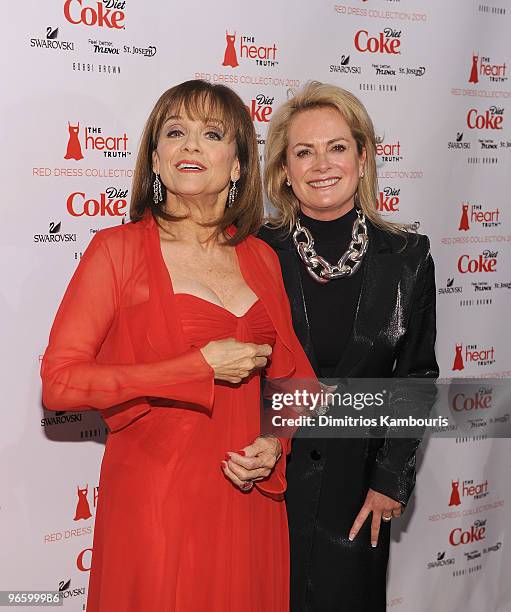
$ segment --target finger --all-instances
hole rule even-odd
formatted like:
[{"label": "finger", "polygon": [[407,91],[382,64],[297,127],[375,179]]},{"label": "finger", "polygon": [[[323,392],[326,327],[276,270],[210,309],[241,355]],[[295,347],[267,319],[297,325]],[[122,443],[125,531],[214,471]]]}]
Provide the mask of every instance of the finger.
[{"label": "finger", "polygon": [[259,357],[259,356],[255,358],[255,367],[257,368],[261,368],[265,367],[268,361],[269,360],[265,357]]},{"label": "finger", "polygon": [[248,470],[255,470],[265,466],[265,459],[259,455],[252,457],[248,457],[245,455],[245,451],[240,451],[236,452],[228,452],[226,455],[228,456],[230,461],[234,464],[236,464]]},{"label": "finger", "polygon": [[373,511],[372,515],[371,528],[371,546],[376,547],[377,545],[381,522],[381,515],[374,511]]},{"label": "finger", "polygon": [[364,505],[357,516],[353,524],[349,534],[349,541],[353,541],[357,535],[360,529],[369,515],[370,509]]},{"label": "finger", "polygon": [[400,505],[392,510],[392,516],[396,518],[398,518],[401,516],[402,512],[402,506]]},{"label": "finger", "polygon": [[248,471],[241,467],[236,465],[229,462],[228,465],[229,469],[237,476],[237,478],[243,482],[251,481],[255,478],[265,478],[270,474],[271,470],[265,467],[254,470]]},{"label": "finger", "polygon": [[272,347],[267,344],[258,345],[260,344],[247,343],[251,350],[249,354],[253,357],[258,356],[263,356],[268,357],[272,352]]},{"label": "finger", "polygon": [[255,439],[253,443],[243,448],[241,453],[239,450],[238,453],[242,454],[246,457],[258,457],[261,462],[267,461],[269,457],[273,456],[281,450],[281,446],[280,441],[272,436],[266,436],[262,437],[260,436]]},{"label": "finger", "polygon": [[244,489],[246,484],[244,480],[239,479],[236,475],[230,468],[226,461],[222,461],[221,466],[223,472],[226,477],[236,486],[241,489]]}]

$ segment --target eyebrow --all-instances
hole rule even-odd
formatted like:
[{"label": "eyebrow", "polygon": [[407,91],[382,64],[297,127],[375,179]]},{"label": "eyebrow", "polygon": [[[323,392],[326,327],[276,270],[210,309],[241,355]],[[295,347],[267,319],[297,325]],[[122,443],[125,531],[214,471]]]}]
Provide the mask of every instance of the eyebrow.
[{"label": "eyebrow", "polygon": [[[348,138],[342,137],[337,137],[339,138],[334,138],[327,141],[327,145],[333,144],[335,142],[343,140],[344,141],[349,142]],[[299,142],[301,143],[297,143],[292,147],[294,148],[299,146],[313,148],[314,145],[310,143],[305,143]]]},{"label": "eyebrow", "polygon": [[[206,121],[203,122],[204,125],[215,125],[220,127],[224,127],[224,123],[222,120],[213,118],[206,118]],[[179,115],[174,115],[167,117],[164,122],[164,126],[168,121],[178,120],[178,121],[183,119],[183,116]]]}]

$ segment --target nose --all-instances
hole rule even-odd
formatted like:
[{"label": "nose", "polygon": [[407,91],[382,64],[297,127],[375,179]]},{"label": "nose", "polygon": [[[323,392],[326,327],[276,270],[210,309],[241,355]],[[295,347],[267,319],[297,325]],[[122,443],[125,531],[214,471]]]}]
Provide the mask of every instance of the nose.
[{"label": "nose", "polygon": [[183,141],[183,150],[190,152],[200,152],[199,136],[194,130],[190,130],[187,135]]},{"label": "nose", "polygon": [[331,165],[327,151],[320,151],[317,152],[314,166],[314,170],[320,172],[324,172],[328,170],[331,166]]}]

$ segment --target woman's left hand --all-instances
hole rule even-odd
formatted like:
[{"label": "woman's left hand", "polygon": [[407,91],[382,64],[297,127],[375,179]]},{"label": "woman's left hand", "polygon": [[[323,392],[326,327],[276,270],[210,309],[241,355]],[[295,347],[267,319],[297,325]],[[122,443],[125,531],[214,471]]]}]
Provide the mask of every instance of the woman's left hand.
[{"label": "woman's left hand", "polygon": [[259,481],[269,476],[282,453],[282,449],[280,441],[276,437],[271,436],[267,437],[259,437],[250,445],[236,452],[231,451],[226,453],[225,459],[222,463],[222,469],[226,477],[230,479],[233,483],[243,491],[249,491],[253,486],[254,481]]},{"label": "woman's left hand", "polygon": [[356,518],[350,531],[349,537],[350,541],[354,539],[370,513],[372,513],[371,532],[371,545],[376,548],[382,519],[387,522],[394,518],[399,517],[402,513],[402,504],[391,498],[385,495],[369,489],[364,504]]}]

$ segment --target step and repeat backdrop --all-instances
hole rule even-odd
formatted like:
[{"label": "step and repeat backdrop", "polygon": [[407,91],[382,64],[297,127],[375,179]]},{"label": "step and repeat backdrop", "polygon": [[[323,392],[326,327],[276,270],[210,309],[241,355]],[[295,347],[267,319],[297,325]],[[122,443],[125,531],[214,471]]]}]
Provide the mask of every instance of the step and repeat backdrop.
[{"label": "step and repeat backdrop", "polygon": [[[430,236],[436,265],[438,316],[438,355],[442,377],[475,377],[482,380],[468,392],[449,394],[451,414],[470,422],[474,431],[448,440],[432,439],[421,449],[419,478],[413,501],[400,522],[394,520],[387,607],[404,612],[511,611],[511,533],[508,519],[511,502],[511,446],[508,438],[494,439],[478,431],[493,403],[493,379],[511,376],[511,207],[511,1],[507,0],[332,0],[186,2],[125,0],[28,0],[1,3],[5,20],[1,58],[3,72],[2,181],[2,372],[4,405],[0,438],[0,589],[57,589],[68,612],[85,610],[95,511],[100,492],[98,478],[107,430],[95,411],[50,413],[42,408],[39,369],[53,317],[68,281],[95,231],[127,221],[136,150],[144,123],[158,95],[174,84],[194,77],[231,86],[242,96],[253,118],[262,155],[268,125],[275,109],[310,78],[332,83],[354,92],[366,104],[378,134],[379,210],[390,219],[408,222]],[[126,588],[119,575],[118,589]]]}]

